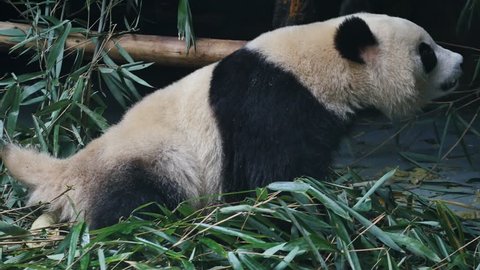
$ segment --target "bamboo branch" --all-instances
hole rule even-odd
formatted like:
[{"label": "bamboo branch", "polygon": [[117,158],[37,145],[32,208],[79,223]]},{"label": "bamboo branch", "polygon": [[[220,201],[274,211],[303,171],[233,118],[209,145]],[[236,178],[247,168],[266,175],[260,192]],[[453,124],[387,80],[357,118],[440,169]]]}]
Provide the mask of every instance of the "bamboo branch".
[{"label": "bamboo branch", "polygon": [[[109,56],[118,61],[125,61],[114,45],[117,43],[123,48],[137,61],[153,62],[160,65],[181,66],[197,67],[206,65],[218,61],[228,55],[237,50],[245,45],[246,41],[240,40],[229,40],[200,38],[196,40],[196,50],[192,47],[187,55],[185,41],[180,41],[175,37],[129,34],[125,34],[111,39],[104,49],[108,52]],[[67,50],[71,50],[84,47],[86,55],[92,56],[95,46],[91,41],[80,35],[76,34],[69,37],[66,42],[65,46]],[[30,28],[30,25],[7,22],[0,22],[0,30],[9,29],[19,29],[24,31]],[[7,51],[18,43],[11,40],[11,37],[0,35],[0,51]],[[26,46],[34,46],[33,43]]]}]

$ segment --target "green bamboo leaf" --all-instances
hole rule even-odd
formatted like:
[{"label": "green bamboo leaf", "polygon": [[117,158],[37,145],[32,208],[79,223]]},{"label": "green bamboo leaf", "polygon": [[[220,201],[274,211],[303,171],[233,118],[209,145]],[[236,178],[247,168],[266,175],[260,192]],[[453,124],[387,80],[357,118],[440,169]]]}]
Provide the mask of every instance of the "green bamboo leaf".
[{"label": "green bamboo leaf", "polygon": [[311,247],[316,247],[316,250],[324,251],[329,252],[336,252],[337,250],[330,242],[321,236],[319,235],[314,234],[310,234],[306,237],[300,237],[294,240],[289,241],[282,250],[285,251],[290,251],[294,249],[292,248],[299,247],[301,251],[302,250],[309,251],[313,248]]},{"label": "green bamboo leaf", "polygon": [[39,111],[35,113],[35,115],[40,116],[46,115],[54,112],[59,111],[64,109],[72,103],[70,100],[60,100],[60,101],[53,103]]},{"label": "green bamboo leaf", "polygon": [[48,147],[45,139],[41,128],[39,123],[40,121],[36,116],[32,115],[33,123],[34,121],[35,132],[39,141],[41,148],[41,149],[43,152],[47,152],[48,151]]},{"label": "green bamboo leaf", "polygon": [[75,103],[82,111],[86,113],[101,130],[104,131],[108,129],[108,124],[105,118],[101,116],[101,115],[97,113],[92,111],[88,108],[82,104],[78,103]]},{"label": "green bamboo leaf", "polygon": [[116,73],[113,74],[113,75],[117,80],[122,82],[122,85],[126,85],[122,88],[124,89],[124,93],[131,95],[137,99],[135,100],[140,100],[142,97],[138,92],[135,85],[132,80],[128,79],[127,80],[124,76],[120,76]]},{"label": "green bamboo leaf", "polygon": [[285,211],[285,212],[295,226],[296,229],[298,229],[305,239],[308,244],[310,248],[310,250],[313,254],[317,262],[320,263],[321,267],[326,269],[327,268],[325,260],[322,257],[317,248],[314,244],[312,238],[313,235],[306,231],[299,223],[296,219],[292,212],[292,209],[288,208],[286,203],[282,200],[278,197],[277,200]]},{"label": "green bamboo leaf", "polygon": [[61,253],[57,254],[48,255],[47,258],[53,260],[57,261],[61,261],[65,258],[65,254]]},{"label": "green bamboo leaf", "polygon": [[45,88],[46,82],[42,80],[43,81],[39,81],[34,84],[24,88],[24,89],[22,92],[22,96],[21,98],[22,102],[25,101],[26,98],[35,93]]},{"label": "green bamboo leaf", "polygon": [[[28,34],[24,37],[20,37],[21,40],[17,40],[18,43],[13,46],[10,48],[10,52],[12,52],[20,48],[22,48],[26,45],[32,42],[36,41],[40,39],[40,36],[37,35],[31,36],[31,33],[26,33]],[[14,40],[15,40],[15,37],[10,38]],[[30,29],[29,31],[31,31]]]},{"label": "green bamboo leaf", "polygon": [[29,99],[21,103],[21,106],[26,106],[39,103],[44,101],[47,100],[47,96],[43,95],[42,96],[34,97],[36,98]]},{"label": "green bamboo leaf", "polygon": [[234,253],[232,252],[228,252],[228,259],[230,263],[230,264],[234,270],[244,270],[244,269],[241,263]]},{"label": "green bamboo leaf", "polygon": [[220,209],[220,213],[227,214],[232,214],[240,212],[255,212],[262,213],[271,214],[275,212],[275,210],[263,208],[255,207],[248,205],[235,205],[237,206],[232,206],[224,207]]},{"label": "green bamboo leaf", "polygon": [[112,95],[123,108],[127,108],[126,102],[122,92],[123,84],[122,86],[121,82],[117,81],[115,77],[110,74],[102,73],[100,74],[107,87]]},{"label": "green bamboo leaf", "polygon": [[9,111],[7,117],[6,131],[9,136],[12,137],[17,125],[17,121],[18,119],[20,106],[21,98],[21,93],[18,88],[17,86],[13,86],[11,90],[15,92],[15,95]]},{"label": "green bamboo leaf", "polygon": [[375,183],[365,194],[362,198],[359,199],[357,203],[353,206],[353,209],[358,211],[358,208],[368,199],[369,199],[372,194],[395,174],[396,170],[396,169],[390,171],[384,175],[377,181]]},{"label": "green bamboo leaf", "polygon": [[133,71],[142,70],[147,68],[154,64],[153,62],[147,63],[139,62],[135,62],[133,63],[122,65],[123,68],[129,71]]},{"label": "green bamboo leaf", "polygon": [[248,269],[253,270],[268,270],[268,268],[267,268],[257,261],[251,256],[240,251],[239,252],[239,258],[241,262],[242,260],[243,265],[247,267]]},{"label": "green bamboo leaf", "polygon": [[8,87],[6,91],[0,101],[0,116],[2,116],[6,114],[6,113],[12,105],[12,103],[14,103],[16,95],[18,90],[15,86],[10,86],[12,87]]},{"label": "green bamboo leaf", "polygon": [[115,45],[120,55],[129,63],[134,63],[135,61],[133,59],[123,47],[117,42],[116,41]]},{"label": "green bamboo leaf", "polygon": [[82,231],[84,226],[84,222],[79,222],[73,226],[70,232],[70,237],[67,239],[69,240],[68,247],[67,265],[68,265],[70,269],[77,253],[77,248],[80,237]]},{"label": "green bamboo leaf", "polygon": [[193,29],[192,16],[189,4],[189,0],[180,0],[178,5],[177,24],[178,33],[179,39],[185,39],[186,43],[186,48],[187,52],[190,50],[191,46],[195,47],[195,37]]},{"label": "green bamboo leaf", "polygon": [[105,270],[107,269],[107,265],[106,264],[104,252],[102,248],[99,248],[97,251],[98,256],[98,260],[99,264],[101,270]]},{"label": "green bamboo leaf", "polygon": [[274,191],[280,191],[295,192],[299,192],[303,193],[307,191],[311,187],[307,184],[302,182],[293,182],[290,181],[286,182],[274,182],[268,185],[267,188]]},{"label": "green bamboo leaf", "polygon": [[4,123],[0,118],[0,151],[4,145],[3,138],[2,140],[3,136],[4,128]]},{"label": "green bamboo leaf", "polygon": [[181,259],[182,264],[183,268],[183,269],[188,270],[195,270],[195,267],[193,263],[187,260],[183,259]]},{"label": "green bamboo leaf", "polygon": [[449,254],[448,250],[447,252],[447,246],[446,248],[445,242],[439,235],[435,235],[435,240],[442,254],[446,259],[447,257],[447,261],[450,261]]},{"label": "green bamboo leaf", "polygon": [[132,261],[126,261],[130,266],[138,270],[151,270],[155,268],[153,266],[144,263]]},{"label": "green bamboo leaf", "polygon": [[203,237],[205,238],[201,238],[199,241],[208,247],[213,251],[219,255],[225,258],[227,258],[227,253],[223,247],[215,241],[209,238]]},{"label": "green bamboo leaf", "polygon": [[20,29],[16,28],[9,28],[7,29],[0,29],[0,34],[1,36],[18,37],[25,37],[25,33]]},{"label": "green bamboo leaf", "polygon": [[213,225],[202,223],[195,223],[197,226],[208,229],[208,230],[218,232],[224,234],[241,238],[250,243],[265,243],[264,241],[256,238],[247,234],[232,228],[224,227]]},{"label": "green bamboo leaf", "polygon": [[327,195],[312,187],[311,186],[307,193],[311,194],[313,196],[317,199],[326,207],[341,217],[347,220],[351,220],[351,218],[348,214],[340,205],[330,198]]},{"label": "green bamboo leaf", "polygon": [[60,148],[59,141],[60,126],[61,125],[57,124],[54,126],[53,133],[53,155],[56,157],[58,157],[59,149]]},{"label": "green bamboo leaf", "polygon": [[436,253],[426,246],[421,242],[416,239],[410,237],[406,235],[397,233],[392,233],[386,232],[390,237],[392,239],[398,244],[411,252],[416,255],[419,256],[426,258],[434,262],[440,262],[441,260]]},{"label": "green bamboo leaf", "polygon": [[465,240],[464,238],[463,227],[460,222],[457,216],[453,213],[452,213],[450,209],[440,202],[436,202],[436,208],[438,216],[438,219],[447,236],[450,243],[453,247],[461,252],[464,252],[461,248],[464,244]]},{"label": "green bamboo leaf", "polygon": [[6,235],[14,236],[18,236],[29,235],[30,233],[29,231],[22,228],[16,225],[7,223],[3,221],[0,221],[0,232],[1,232]]},{"label": "green bamboo leaf", "polygon": [[391,238],[391,237],[377,226],[370,221],[354,210],[347,206],[342,203],[342,207],[347,211],[356,219],[366,228],[368,228],[368,232],[369,232],[374,235],[382,242],[391,248],[398,251],[403,252],[404,252]]},{"label": "green bamboo leaf", "polygon": [[73,71],[70,75],[70,77],[74,80],[78,79],[76,78],[81,78],[84,73],[88,72],[91,66],[91,63],[88,63],[83,66]]},{"label": "green bamboo leaf", "polygon": [[39,79],[43,77],[45,75],[43,71],[38,71],[40,72],[35,72],[26,74],[22,74],[17,76],[14,74],[11,75],[13,76],[3,80],[0,80],[0,86],[4,86],[11,85],[15,83],[21,84],[29,81]]},{"label": "green bamboo leaf", "polygon": [[302,254],[302,253],[298,247],[296,247],[285,256],[283,260],[275,266],[274,270],[282,270],[288,267],[298,254]]},{"label": "green bamboo leaf", "polygon": [[74,124],[71,124],[71,130],[75,138],[80,146],[84,146],[85,145],[83,139],[81,137],[80,132],[77,127],[74,126]]},{"label": "green bamboo leaf", "polygon": [[184,259],[185,257],[183,254],[175,252],[176,251],[170,250],[170,249],[152,241],[148,240],[144,238],[139,237],[135,237],[136,240],[140,242],[154,250],[159,251],[155,254],[158,255],[160,255],[165,254],[172,257],[172,258],[179,259]]},{"label": "green bamboo leaf", "polygon": [[[118,66],[108,55],[105,51],[102,51],[101,56],[102,54],[102,59],[107,66],[111,68],[117,69],[118,67]],[[93,40],[92,41],[93,43]]]},{"label": "green bamboo leaf", "polygon": [[110,74],[116,71],[116,69],[111,68],[107,67],[103,67],[101,66],[99,68],[98,66],[98,70],[102,73],[105,74]]},{"label": "green bamboo leaf", "polygon": [[65,44],[67,38],[70,33],[71,27],[71,22],[67,21],[65,21],[65,26],[62,30],[62,34],[61,35],[55,42],[52,46],[48,54],[47,59],[47,69],[52,69],[55,65],[56,67],[56,78],[58,78],[60,73],[63,56],[64,52]]},{"label": "green bamboo leaf", "polygon": [[355,246],[348,244],[352,242],[351,241],[350,234],[347,229],[345,223],[339,216],[332,212],[330,215],[333,226],[336,233],[339,238],[338,243],[338,247],[342,250],[345,255],[347,260],[351,267],[351,269],[361,269],[361,265],[357,253],[351,250]]},{"label": "green bamboo leaf", "polygon": [[450,126],[450,122],[453,114],[449,113],[447,116],[446,122],[443,131],[442,136],[440,140],[440,143],[437,156],[438,159],[442,159],[441,158],[443,154],[444,143],[446,142],[446,138],[449,126]]},{"label": "green bamboo leaf", "polygon": [[[262,254],[263,255],[266,257],[270,257],[274,255],[278,252],[282,250],[284,250],[283,249],[287,243],[285,242],[280,244],[279,244],[265,250]],[[294,247],[297,248],[298,248],[298,246]]]},{"label": "green bamboo leaf", "polygon": [[86,81],[84,77],[80,77],[77,81],[72,95],[72,101],[77,102],[81,102],[83,93],[85,90],[85,81]]},{"label": "green bamboo leaf", "polygon": [[121,68],[123,69],[120,69],[121,73],[127,78],[133,81],[134,81],[139,84],[148,87],[153,88],[153,86],[149,84],[145,81],[139,77],[135,75],[129,71],[125,69]]}]

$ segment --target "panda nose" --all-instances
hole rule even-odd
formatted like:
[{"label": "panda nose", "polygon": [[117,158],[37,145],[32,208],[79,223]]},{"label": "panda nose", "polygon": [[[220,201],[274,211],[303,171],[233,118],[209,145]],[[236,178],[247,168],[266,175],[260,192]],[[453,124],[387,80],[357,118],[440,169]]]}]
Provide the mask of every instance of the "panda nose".
[{"label": "panda nose", "polygon": [[464,62],[463,60],[464,60],[463,56],[459,54],[457,54],[459,59],[458,58],[458,62],[457,67],[462,70],[463,70],[463,66]]}]

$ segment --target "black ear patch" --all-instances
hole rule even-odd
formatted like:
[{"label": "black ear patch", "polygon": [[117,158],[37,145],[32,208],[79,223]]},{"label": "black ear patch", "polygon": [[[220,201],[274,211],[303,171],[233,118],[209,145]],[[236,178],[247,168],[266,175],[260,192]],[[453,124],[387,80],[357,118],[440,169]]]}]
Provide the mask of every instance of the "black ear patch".
[{"label": "black ear patch", "polygon": [[340,24],[334,37],[335,47],[339,52],[341,56],[352,61],[363,64],[365,63],[361,56],[363,50],[370,46],[378,45],[378,42],[376,38],[365,21],[358,17],[353,16],[348,18]]}]

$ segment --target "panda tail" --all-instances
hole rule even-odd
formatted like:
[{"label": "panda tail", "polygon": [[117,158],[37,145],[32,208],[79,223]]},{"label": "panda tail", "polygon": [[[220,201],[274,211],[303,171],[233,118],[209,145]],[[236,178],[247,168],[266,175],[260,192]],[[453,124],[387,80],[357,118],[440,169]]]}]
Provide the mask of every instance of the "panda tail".
[{"label": "panda tail", "polygon": [[55,185],[54,181],[61,181],[60,177],[64,174],[64,172],[67,167],[67,160],[57,159],[50,156],[48,154],[40,153],[32,149],[21,148],[13,144],[9,144],[2,147],[0,145],[0,156],[4,165],[8,170],[11,176],[28,186]]}]

